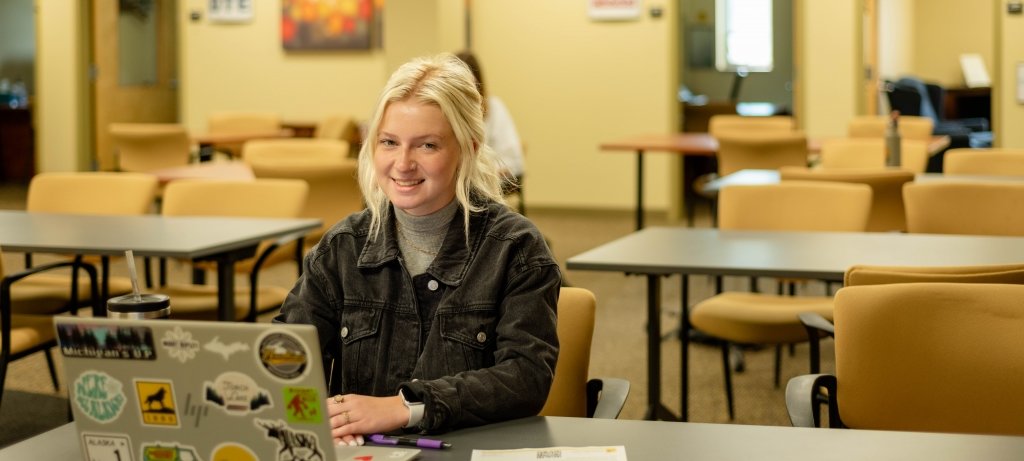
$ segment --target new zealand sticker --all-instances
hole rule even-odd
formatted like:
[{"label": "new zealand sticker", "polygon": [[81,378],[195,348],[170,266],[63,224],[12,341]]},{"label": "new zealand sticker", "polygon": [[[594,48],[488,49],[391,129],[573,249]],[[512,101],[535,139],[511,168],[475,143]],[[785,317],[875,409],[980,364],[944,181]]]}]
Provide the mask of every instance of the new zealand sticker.
[{"label": "new zealand sticker", "polygon": [[282,401],[285,406],[287,419],[289,423],[301,423],[318,424],[322,423],[321,399],[316,389],[304,387],[295,387],[285,386],[282,391],[283,395]]},{"label": "new zealand sticker", "polygon": [[159,442],[141,443],[141,461],[202,461],[198,455],[194,447],[182,445],[173,442],[169,443]]},{"label": "new zealand sticker", "polygon": [[279,332],[273,332],[264,336],[259,343],[259,352],[261,361],[265,369],[274,376],[288,380],[299,378],[307,370],[308,354],[306,348],[299,339],[287,333]]},{"label": "new zealand sticker", "polygon": [[226,362],[231,355],[237,352],[249,350],[249,345],[241,342],[233,342],[229,344],[225,344],[219,340],[219,337],[215,337],[213,340],[203,345],[203,349],[215,353],[220,354]]},{"label": "new zealand sticker", "polygon": [[220,374],[213,382],[205,381],[204,386],[205,400],[224,409],[230,415],[244,415],[257,412],[272,407],[272,401],[269,392],[265,389],[259,388],[253,378],[238,372],[227,372]]},{"label": "new zealand sticker", "polygon": [[156,360],[156,355],[151,327],[141,326],[126,326],[75,324],[60,324],[57,328],[58,337],[62,354],[67,357],[106,358],[119,359],[148,360]]},{"label": "new zealand sticker", "polygon": [[124,434],[116,434],[82,433],[82,439],[83,449],[86,459],[90,461],[133,461],[130,438]]},{"label": "new zealand sticker", "polygon": [[318,438],[314,432],[294,429],[286,425],[282,420],[273,421],[258,419],[253,420],[256,426],[264,431],[266,438],[278,442],[278,461],[299,460],[311,461],[315,458],[321,461],[325,460],[324,455],[319,446]]},{"label": "new zealand sticker", "polygon": [[258,461],[256,455],[247,447],[234,443],[222,443],[214,448],[211,454],[211,461]]},{"label": "new zealand sticker", "polygon": [[135,379],[134,383],[143,425],[178,427],[179,421],[176,409],[172,383],[167,381]]},{"label": "new zealand sticker", "polygon": [[174,330],[167,330],[160,341],[160,345],[165,349],[171,357],[176,359],[183,363],[194,358],[199,350],[200,346],[199,341],[193,339],[191,332],[184,331],[180,326],[175,326]]},{"label": "new zealand sticker", "polygon": [[73,386],[73,399],[80,412],[90,418],[100,423],[107,423],[116,419],[120,414],[125,406],[126,400],[122,383],[116,379],[103,372],[91,370],[82,373],[76,380]]}]

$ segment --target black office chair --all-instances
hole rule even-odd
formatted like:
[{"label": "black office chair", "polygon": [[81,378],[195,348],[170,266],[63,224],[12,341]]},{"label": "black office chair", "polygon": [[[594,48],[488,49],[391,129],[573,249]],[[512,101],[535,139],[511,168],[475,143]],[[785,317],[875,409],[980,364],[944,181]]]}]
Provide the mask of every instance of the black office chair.
[{"label": "black office chair", "polygon": [[934,122],[934,128],[933,133],[937,135],[947,135],[951,137],[950,148],[967,147],[990,147],[992,143],[992,134],[990,130],[988,120],[984,118],[973,118],[949,120],[943,118],[945,94],[945,90],[942,86],[932,83],[926,83],[918,79],[910,77],[904,77],[894,82],[887,81],[884,88],[891,108],[899,111],[901,115],[912,115],[930,117]]}]

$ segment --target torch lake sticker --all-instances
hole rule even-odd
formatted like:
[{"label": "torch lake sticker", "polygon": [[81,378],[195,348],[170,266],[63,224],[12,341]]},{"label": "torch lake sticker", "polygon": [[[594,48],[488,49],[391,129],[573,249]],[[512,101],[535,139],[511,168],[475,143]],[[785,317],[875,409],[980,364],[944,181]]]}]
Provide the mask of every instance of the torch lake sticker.
[{"label": "torch lake sticker", "polygon": [[156,360],[156,355],[151,327],[78,324],[62,324],[57,326],[57,330],[62,356],[69,357],[104,358],[138,360]]},{"label": "torch lake sticker", "polygon": [[198,455],[194,447],[178,444],[173,442],[169,443],[157,441],[157,442],[142,443],[141,454],[140,460],[145,461],[203,461]]},{"label": "torch lake sticker", "polygon": [[318,424],[322,423],[321,399],[316,389],[305,387],[297,387],[285,386],[282,390],[283,395],[282,401],[285,406],[287,421],[290,423],[301,423]]},{"label": "torch lake sticker", "polygon": [[194,358],[200,348],[200,343],[192,338],[192,333],[185,331],[179,326],[175,326],[173,330],[166,331],[163,337],[160,341],[160,345],[166,350],[171,357],[176,359],[183,363]]},{"label": "torch lake sticker", "polygon": [[293,429],[279,419],[275,421],[256,418],[253,422],[264,434],[267,439],[276,441],[278,450],[278,461],[284,461],[311,460],[315,458],[321,461],[325,460],[323,451],[320,449],[317,435],[311,431]]},{"label": "torch lake sticker", "polygon": [[293,380],[302,376],[308,367],[308,354],[305,345],[297,338],[288,333],[280,332],[271,332],[262,337],[259,343],[259,350],[260,360],[266,370],[273,376],[287,380]]},{"label": "torch lake sticker", "polygon": [[134,383],[140,411],[141,420],[144,425],[157,426],[179,427],[179,420],[176,408],[172,383],[170,381],[135,379]]},{"label": "torch lake sticker", "polygon": [[259,388],[253,378],[238,372],[226,372],[219,375],[213,382],[204,381],[204,397],[206,401],[220,407],[230,415],[240,416],[258,412],[262,410],[273,406],[270,394],[266,389]]},{"label": "torch lake sticker", "polygon": [[73,399],[80,412],[90,418],[100,423],[108,423],[116,419],[121,413],[126,403],[126,399],[122,383],[104,372],[92,370],[88,370],[79,375],[73,385]]},{"label": "torch lake sticker", "polygon": [[221,443],[213,449],[210,457],[212,461],[258,461],[257,457],[248,447],[234,443]]},{"label": "torch lake sticker", "polygon": [[82,439],[83,451],[87,460],[94,461],[134,461],[132,451],[130,438],[125,434],[82,433]]}]

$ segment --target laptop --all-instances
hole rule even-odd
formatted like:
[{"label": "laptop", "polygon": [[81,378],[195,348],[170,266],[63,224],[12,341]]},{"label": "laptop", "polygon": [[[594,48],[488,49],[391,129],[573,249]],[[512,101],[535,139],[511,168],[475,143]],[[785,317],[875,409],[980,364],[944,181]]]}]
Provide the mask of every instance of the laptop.
[{"label": "laptop", "polygon": [[334,447],[326,414],[326,389],[316,327],[305,325],[159,320],[131,320],[78,317],[54,317],[74,419],[85,461],[254,461],[409,460],[418,456],[419,449],[380,446]]}]

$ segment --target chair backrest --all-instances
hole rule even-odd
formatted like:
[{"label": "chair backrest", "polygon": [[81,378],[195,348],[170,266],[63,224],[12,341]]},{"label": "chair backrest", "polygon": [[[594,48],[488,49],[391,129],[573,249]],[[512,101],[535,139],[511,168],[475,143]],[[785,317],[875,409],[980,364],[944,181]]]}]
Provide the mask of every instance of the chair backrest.
[{"label": "chair backrest", "polygon": [[[880,168],[886,166],[886,147],[883,138],[854,138],[850,137],[829,139],[823,140],[820,155],[820,167],[830,169],[853,168]],[[927,166],[928,156],[927,144],[921,141],[913,140],[901,140],[901,168],[915,173],[924,172]]]},{"label": "chair backrest", "polygon": [[906,231],[906,222],[902,191],[904,184],[914,180],[915,174],[909,171],[879,168],[843,169],[812,169],[797,167],[784,167],[779,169],[781,181],[797,180],[828,181],[866,184],[871,187],[872,193],[871,209],[866,230],[871,231]]},{"label": "chair backrest", "polygon": [[275,132],[281,129],[281,123],[280,118],[276,113],[264,112],[218,112],[210,115],[207,120],[208,124],[207,130],[211,133],[225,134],[230,133],[254,133]]},{"label": "chair backrest", "polygon": [[895,266],[855,265],[848,268],[844,275],[844,286],[854,286],[899,283],[983,283],[1024,284],[1024,264],[1004,265],[948,266]]},{"label": "chair backrest", "polygon": [[841,420],[848,427],[862,429],[979,433],[1024,435],[1021,417],[1024,412],[1024,399],[1017,398],[1024,376],[1024,338],[1024,305],[1024,286],[1015,284],[953,283],[905,283],[842,288],[836,293],[834,312],[837,392],[835,396]]},{"label": "chair backrest", "polygon": [[317,124],[314,130],[313,137],[323,139],[330,139],[346,141],[351,138],[351,131],[357,129],[352,117],[348,115],[338,114],[323,117]]},{"label": "chair backrest", "polygon": [[103,215],[136,215],[148,213],[153,205],[158,187],[158,181],[155,175],[143,173],[115,172],[49,172],[40,173],[33,177],[29,184],[26,207],[27,211],[40,212]]},{"label": "chair backrest", "polygon": [[[889,117],[884,115],[855,116],[848,124],[848,136],[855,138],[867,137],[872,138],[884,138],[886,127],[889,122]],[[898,129],[902,139],[914,140],[927,142],[931,140],[934,127],[934,122],[928,117],[900,115]]]},{"label": "chair backrest", "polygon": [[736,131],[748,131],[752,130],[782,132],[789,132],[795,130],[795,122],[793,118],[789,116],[769,116],[765,117],[755,116],[744,116],[732,114],[719,114],[711,116],[708,123],[708,133],[716,137],[721,134]]},{"label": "chair backrest", "polygon": [[1024,176],[1024,149],[999,148],[981,149],[958,148],[946,151],[943,158],[943,172],[949,174],[999,175],[1016,176]]},{"label": "chair backrest", "polygon": [[918,233],[990,235],[1002,235],[1019,236],[1024,235],[1024,183],[998,182],[955,182],[935,181],[920,183],[911,183],[904,186],[903,192],[908,231]]},{"label": "chair backrest", "polygon": [[871,204],[872,188],[863,184],[853,184],[819,181],[785,181],[777,184],[765,185],[737,185],[725,187],[719,192],[718,219],[719,227],[724,230],[781,230],[804,231],[865,231]]},{"label": "chair backrest", "polygon": [[263,160],[267,161],[284,160],[337,160],[346,158],[348,150],[348,142],[340,140],[317,138],[281,138],[279,139],[259,139],[246,142],[242,150],[242,159],[248,163]]},{"label": "chair backrest", "polygon": [[550,392],[540,415],[549,416],[587,417],[587,395],[586,388],[589,375],[589,366],[596,307],[596,299],[592,292],[581,288],[562,287],[560,293],[557,308],[557,334],[560,344],[559,355]]},{"label": "chair backrest", "polygon": [[716,136],[719,144],[718,155],[718,175],[723,176],[742,169],[776,169],[783,166],[807,166],[808,156],[807,136],[801,132],[781,132],[757,130],[743,132],[731,131]]},{"label": "chair backrest", "polygon": [[143,172],[189,164],[191,154],[190,149],[191,141],[185,128],[180,124],[146,123],[111,123],[108,128],[118,156],[118,168],[122,171]]},{"label": "chair backrest", "polygon": [[215,180],[205,179],[183,179],[170,182],[165,188],[162,206],[162,213],[167,216],[202,216],[291,218],[298,217],[304,205],[308,191],[308,186],[304,181],[292,179],[257,179],[250,181]]}]

